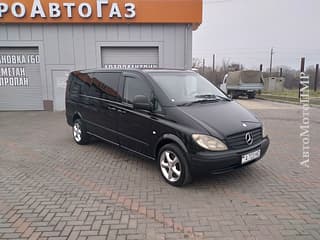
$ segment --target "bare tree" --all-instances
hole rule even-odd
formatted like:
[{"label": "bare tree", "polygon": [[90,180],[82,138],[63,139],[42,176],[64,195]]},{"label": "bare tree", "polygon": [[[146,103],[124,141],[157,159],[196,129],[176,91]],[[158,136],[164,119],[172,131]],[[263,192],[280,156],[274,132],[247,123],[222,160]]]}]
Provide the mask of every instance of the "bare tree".
[{"label": "bare tree", "polygon": [[225,72],[227,72],[229,68],[230,64],[230,60],[228,59],[223,59],[222,64],[221,70]]},{"label": "bare tree", "polygon": [[202,68],[202,60],[199,58],[193,58],[192,61],[192,68],[197,68],[198,69]]},{"label": "bare tree", "polygon": [[310,78],[310,89],[314,89],[315,77],[315,73],[316,71],[315,66],[309,66],[306,71],[306,73]]},{"label": "bare tree", "polygon": [[[221,66],[217,66],[215,71],[210,67],[204,66],[204,73],[201,69],[200,73],[206,78],[216,85],[219,86],[222,82],[225,75],[226,74],[231,71],[235,71],[244,70],[245,66],[241,63],[231,62],[229,58],[224,58]],[[271,76],[276,77],[280,76],[280,68],[282,68],[282,75],[285,79],[284,86],[287,89],[297,89],[299,85],[299,80],[300,72],[287,66],[280,66],[272,68],[275,70]],[[310,87],[314,86],[315,72],[315,66],[311,66],[307,68],[306,72],[310,77]],[[198,58],[193,58],[193,68],[203,69],[203,63],[202,59]],[[266,78],[270,76],[270,72],[265,72],[263,73]]]}]

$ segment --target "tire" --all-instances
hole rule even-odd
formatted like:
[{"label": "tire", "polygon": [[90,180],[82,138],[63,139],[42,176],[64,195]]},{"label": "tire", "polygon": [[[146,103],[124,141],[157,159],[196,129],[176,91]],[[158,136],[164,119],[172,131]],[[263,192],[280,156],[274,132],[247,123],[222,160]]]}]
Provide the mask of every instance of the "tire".
[{"label": "tire", "polygon": [[231,91],[231,95],[232,99],[238,99],[239,97],[238,93],[237,95],[235,91]]},{"label": "tire", "polygon": [[73,138],[76,143],[80,145],[84,145],[88,144],[89,140],[89,135],[87,133],[86,127],[82,120],[80,119],[78,119],[74,121],[73,126],[72,132],[73,134]]},{"label": "tire", "polygon": [[158,156],[158,165],[162,176],[166,182],[173,186],[179,187],[187,184],[192,181],[192,177],[190,171],[189,166],[184,153],[176,144],[167,144],[160,149]]},{"label": "tire", "polygon": [[255,99],[256,94],[254,93],[249,93],[248,95],[248,99]]}]

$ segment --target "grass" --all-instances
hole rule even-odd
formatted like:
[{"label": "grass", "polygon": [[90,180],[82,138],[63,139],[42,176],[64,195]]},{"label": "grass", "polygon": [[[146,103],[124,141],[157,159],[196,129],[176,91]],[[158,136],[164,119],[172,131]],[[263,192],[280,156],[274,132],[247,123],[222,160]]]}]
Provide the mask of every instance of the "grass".
[{"label": "grass", "polygon": [[[272,91],[274,92],[263,91],[260,96],[265,99],[276,100],[291,102],[295,103],[299,103],[300,101],[299,97],[298,96],[298,89],[293,90],[289,90],[287,89],[283,91]],[[320,105],[320,91],[315,92],[310,90],[310,102],[311,104]]]},{"label": "grass", "polygon": [[[298,98],[298,89],[290,90],[287,89],[283,91],[272,91],[274,92],[263,91],[261,95],[269,95],[283,97],[294,98]],[[319,97],[320,99],[320,90],[316,92],[315,92],[312,90],[310,90],[310,97],[312,98]]]}]

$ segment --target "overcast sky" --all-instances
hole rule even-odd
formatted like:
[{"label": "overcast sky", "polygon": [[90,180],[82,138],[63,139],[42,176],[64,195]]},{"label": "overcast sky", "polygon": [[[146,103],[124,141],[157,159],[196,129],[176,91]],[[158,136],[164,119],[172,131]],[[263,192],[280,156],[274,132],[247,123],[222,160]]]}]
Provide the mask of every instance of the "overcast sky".
[{"label": "overcast sky", "polygon": [[204,0],[204,10],[203,23],[193,35],[193,57],[206,58],[207,65],[212,66],[212,54],[215,53],[217,57],[217,65],[221,65],[223,59],[227,59],[231,62],[239,62],[244,64],[246,68],[258,68],[261,62],[265,68],[269,67],[270,49],[274,46],[274,66],[287,65],[299,70],[300,60],[302,56],[306,57],[307,65],[312,65],[320,62],[320,0]]}]

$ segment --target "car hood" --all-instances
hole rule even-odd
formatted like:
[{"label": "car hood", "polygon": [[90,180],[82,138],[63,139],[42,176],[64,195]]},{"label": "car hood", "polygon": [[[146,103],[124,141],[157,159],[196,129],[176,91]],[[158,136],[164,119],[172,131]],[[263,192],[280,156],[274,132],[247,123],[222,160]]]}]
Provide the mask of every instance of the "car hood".
[{"label": "car hood", "polygon": [[179,107],[179,109],[195,121],[199,123],[204,128],[212,135],[218,137],[223,138],[237,133],[242,132],[256,128],[261,127],[261,123],[254,115],[239,104],[234,101],[229,102],[220,102],[214,103],[196,104],[189,106]]}]

